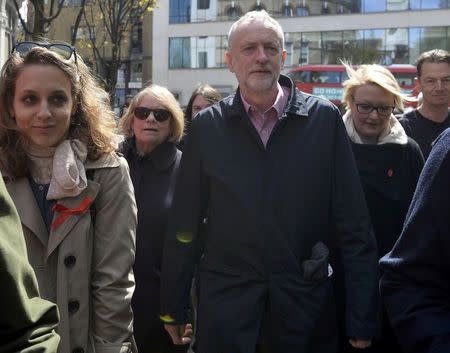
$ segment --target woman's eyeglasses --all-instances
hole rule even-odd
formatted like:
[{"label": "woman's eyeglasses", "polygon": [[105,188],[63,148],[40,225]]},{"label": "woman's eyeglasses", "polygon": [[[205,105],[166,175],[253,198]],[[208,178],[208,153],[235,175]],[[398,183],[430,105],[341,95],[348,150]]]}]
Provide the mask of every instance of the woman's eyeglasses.
[{"label": "woman's eyeglasses", "polygon": [[162,122],[167,120],[170,118],[171,114],[170,112],[164,109],[153,109],[145,107],[137,107],[135,108],[134,109],[134,114],[137,119],[142,120],[146,120],[150,114],[151,113],[153,113],[154,119],[159,122]]},{"label": "woman's eyeglasses", "polygon": [[361,103],[360,104],[356,103],[356,107],[358,112],[362,114],[369,114],[374,110],[376,110],[378,114],[379,115],[383,117],[387,117],[391,115],[395,108],[396,107],[388,106],[380,106],[376,107],[369,104]]},{"label": "woman's eyeglasses", "polygon": [[30,50],[36,47],[40,47],[45,48],[57,54],[63,58],[63,59],[68,60],[74,55],[76,66],[77,64],[77,57],[75,47],[68,44],[60,43],[46,43],[32,42],[27,41],[23,42],[20,42],[15,45],[12,50],[12,53],[16,52],[20,54],[21,56],[25,56]]}]

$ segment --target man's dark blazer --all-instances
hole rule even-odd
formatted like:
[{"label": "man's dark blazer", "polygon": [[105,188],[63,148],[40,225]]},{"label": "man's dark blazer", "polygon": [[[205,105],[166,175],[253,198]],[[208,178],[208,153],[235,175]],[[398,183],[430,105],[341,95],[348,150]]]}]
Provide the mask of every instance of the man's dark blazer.
[{"label": "man's dark blazer", "polygon": [[[202,244],[204,252],[199,265],[200,286],[197,336],[199,353],[253,353],[263,313],[269,312],[272,348],[274,352],[334,352],[336,348],[336,318],[326,244],[334,236],[342,254],[347,274],[348,336],[363,338],[372,336],[374,315],[372,302],[376,288],[376,248],[358,175],[347,135],[338,109],[328,101],[300,92],[287,77],[281,76],[279,83],[290,88],[289,100],[265,147],[245,111],[239,91],[204,111],[193,122],[181,162],[163,260],[162,291],[162,314],[173,323],[186,323],[189,300],[189,290],[196,260],[197,247]],[[204,238],[199,240],[197,235],[200,223],[207,215],[208,221]]]},{"label": "man's dark blazer", "polygon": [[400,237],[391,252],[381,259],[380,263],[382,272],[381,285],[381,293],[388,312],[389,318],[403,348],[405,353],[437,353],[450,352],[450,129],[447,129],[438,139],[427,160],[421,175]]}]

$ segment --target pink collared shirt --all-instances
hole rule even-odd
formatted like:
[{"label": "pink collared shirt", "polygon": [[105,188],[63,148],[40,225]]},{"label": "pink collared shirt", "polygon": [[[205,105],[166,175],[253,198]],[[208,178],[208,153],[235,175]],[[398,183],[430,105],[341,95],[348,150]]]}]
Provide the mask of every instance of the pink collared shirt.
[{"label": "pink collared shirt", "polygon": [[266,147],[269,138],[274,127],[276,123],[281,117],[283,113],[289,97],[290,91],[289,87],[283,87],[277,82],[278,91],[277,96],[273,105],[264,112],[260,112],[253,106],[249,104],[241,94],[241,98],[244,106],[244,108],[250,118],[251,121],[259,135],[265,147]]}]

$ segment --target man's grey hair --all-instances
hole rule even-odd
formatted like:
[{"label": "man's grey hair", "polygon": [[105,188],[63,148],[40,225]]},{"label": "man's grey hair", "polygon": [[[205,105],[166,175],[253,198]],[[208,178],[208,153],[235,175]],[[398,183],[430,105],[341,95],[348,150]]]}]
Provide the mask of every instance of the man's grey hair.
[{"label": "man's grey hair", "polygon": [[243,16],[233,23],[229,31],[228,36],[228,50],[231,49],[233,37],[238,30],[244,25],[254,22],[258,22],[262,23],[267,27],[271,29],[276,33],[280,43],[280,47],[284,50],[284,34],[281,25],[274,19],[264,10],[254,11],[248,12]]}]

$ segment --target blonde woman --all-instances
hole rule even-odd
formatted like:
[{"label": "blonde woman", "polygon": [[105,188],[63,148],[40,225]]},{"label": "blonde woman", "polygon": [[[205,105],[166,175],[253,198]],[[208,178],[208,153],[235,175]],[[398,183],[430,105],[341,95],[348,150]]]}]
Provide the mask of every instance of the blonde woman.
[{"label": "blonde woman", "polygon": [[96,83],[80,56],[69,44],[50,42],[21,42],[16,45],[2,70],[0,81],[0,168],[21,219],[30,262],[36,273],[40,292],[43,298],[57,303],[60,315],[59,333],[61,337],[58,353],[108,353],[131,352],[133,348],[131,299],[134,289],[133,265],[135,248],[136,206],[126,161],[115,153],[116,147],[115,125],[107,94]]},{"label": "blonde woman", "polygon": [[[394,110],[402,110],[405,97],[392,73],[381,65],[361,65],[357,70],[346,64],[347,73],[349,78],[344,83],[343,101],[347,110],[343,117],[346,129],[352,146],[377,242],[379,259],[390,250],[401,233],[402,226],[424,162],[422,154],[416,142],[408,138],[403,128],[393,114]],[[373,342],[373,351],[380,351],[400,352],[387,320],[383,314],[380,334]],[[380,316],[385,312],[380,309]]]},{"label": "blonde woman", "polygon": [[177,101],[167,88],[155,85],[143,89],[133,99],[127,111],[121,120],[121,127],[125,140],[122,146],[122,151],[129,164],[131,177],[134,186],[136,199],[138,207],[138,218],[136,260],[134,267],[136,279],[136,290],[133,297],[132,305],[135,316],[134,327],[136,340],[139,352],[153,353],[186,352],[187,347],[178,347],[173,345],[159,318],[160,312],[160,283],[161,261],[165,234],[168,221],[168,214],[172,201],[172,196],[180,162],[181,154],[176,145],[182,137],[184,126],[184,118],[183,113]]}]

